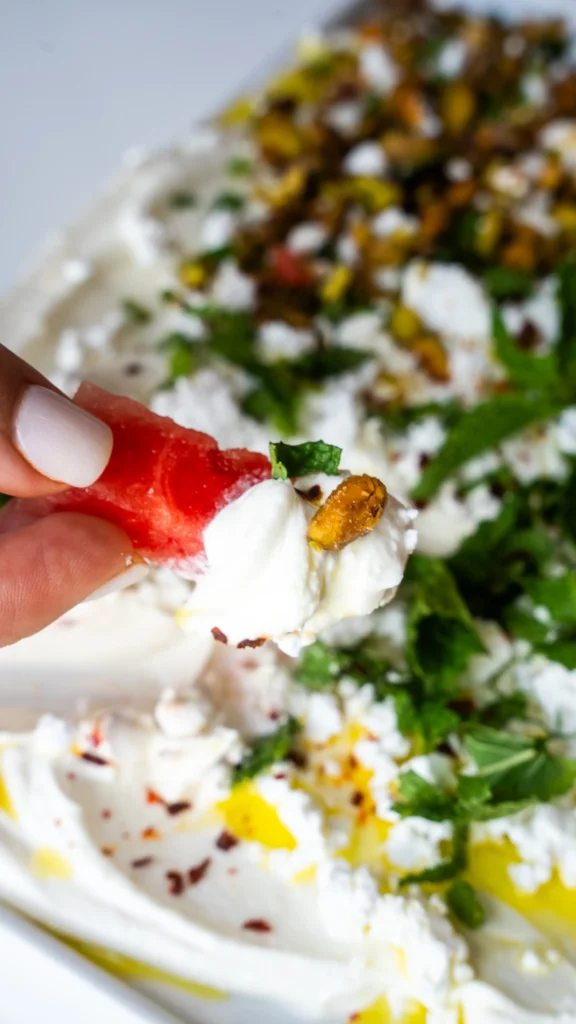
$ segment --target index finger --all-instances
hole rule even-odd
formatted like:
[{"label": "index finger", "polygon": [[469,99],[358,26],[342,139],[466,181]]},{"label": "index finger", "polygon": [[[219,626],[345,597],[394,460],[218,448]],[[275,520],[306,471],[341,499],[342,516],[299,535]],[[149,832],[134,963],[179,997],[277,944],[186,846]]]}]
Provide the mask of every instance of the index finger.
[{"label": "index finger", "polygon": [[0,344],[0,492],[19,497],[33,497],[54,493],[68,486],[88,486],[100,476],[109,459],[113,444],[112,432],[108,426],[78,407],[38,372],[4,346]]}]

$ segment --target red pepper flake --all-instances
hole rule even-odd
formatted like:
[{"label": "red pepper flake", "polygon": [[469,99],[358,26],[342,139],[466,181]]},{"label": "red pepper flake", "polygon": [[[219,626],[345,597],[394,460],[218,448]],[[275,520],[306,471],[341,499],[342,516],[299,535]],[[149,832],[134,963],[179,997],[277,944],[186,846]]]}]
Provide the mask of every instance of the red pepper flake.
[{"label": "red pepper flake", "polygon": [[211,631],[212,635],[215,640],[224,644],[228,644],[228,639],[226,635],[217,627],[213,627]]},{"label": "red pepper flake", "polygon": [[97,722],[89,736],[90,741],[93,746],[97,747],[103,742],[103,737],[100,723]]},{"label": "red pepper flake", "polygon": [[70,781],[72,782],[76,780],[76,775],[75,773],[70,771],[66,773],[66,778]]},{"label": "red pepper flake", "polygon": [[104,820],[108,820],[112,817],[112,813],[110,809],[103,809],[101,812],[101,818]]},{"label": "red pepper flake", "polygon": [[243,929],[261,933],[268,933],[272,931],[272,925],[264,919],[249,919],[242,924]]},{"label": "red pepper flake", "polygon": [[142,839],[147,840],[158,840],[162,838],[162,833],[157,829],[152,827],[148,827],[142,831],[141,835]]},{"label": "red pepper flake", "polygon": [[55,819],[54,822],[55,827],[60,828],[62,825],[62,820],[60,819]]},{"label": "red pepper flake", "polygon": [[176,816],[187,811],[191,809],[192,805],[190,801],[182,800],[166,805],[166,809],[168,814],[172,816]]},{"label": "red pepper flake", "polygon": [[351,800],[351,804],[356,807],[360,806],[364,800],[364,795],[361,791],[357,791],[352,794]]},{"label": "red pepper flake", "polygon": [[179,896],[184,892],[185,886],[184,876],[181,872],[175,871],[168,871],[166,874],[166,878],[169,884],[169,891],[171,895]]},{"label": "red pepper flake", "polygon": [[278,710],[272,709],[268,714],[268,718],[273,721],[277,721],[281,716],[281,712]]},{"label": "red pepper flake", "polygon": [[103,856],[107,857],[111,857],[113,856],[115,852],[115,848],[110,846],[105,846],[101,847],[101,852]]},{"label": "red pepper flake", "polygon": [[253,640],[245,639],[237,644],[237,649],[254,648],[258,648],[262,646],[266,641],[267,637],[261,637]]},{"label": "red pepper flake", "polygon": [[356,1011],[350,1015],[348,1019],[350,1023],[351,1024],[353,1024],[353,1022],[358,1020],[360,1016],[360,1012]]},{"label": "red pepper flake", "polygon": [[208,870],[211,863],[211,858],[206,858],[206,859],[188,871],[188,881],[190,885],[196,885],[202,880]]},{"label": "red pepper flake", "polygon": [[80,755],[81,759],[98,766],[104,766],[109,765],[110,762],[103,758],[97,755],[90,752],[82,752]]},{"label": "red pepper flake", "polygon": [[239,872],[237,867],[231,867],[227,869],[227,874],[231,876],[235,875]]},{"label": "red pepper flake", "polygon": [[146,800],[147,804],[152,805],[158,804],[162,805],[166,804],[164,800],[158,793],[148,787],[146,790]]},{"label": "red pepper flake", "polygon": [[139,858],[131,862],[131,867],[134,869],[141,869],[149,866],[154,862],[154,858],[150,856]]},{"label": "red pepper flake", "polygon": [[226,852],[230,850],[239,844],[239,839],[230,832],[225,830],[220,835],[216,841],[216,847],[220,850]]}]

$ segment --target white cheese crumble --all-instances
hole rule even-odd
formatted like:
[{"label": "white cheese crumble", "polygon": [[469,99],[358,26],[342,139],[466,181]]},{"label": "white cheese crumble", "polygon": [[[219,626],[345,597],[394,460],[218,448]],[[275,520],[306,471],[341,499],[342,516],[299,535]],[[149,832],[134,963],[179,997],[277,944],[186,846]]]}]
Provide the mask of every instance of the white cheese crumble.
[{"label": "white cheese crumble", "polygon": [[[301,497],[289,481],[267,480],[254,486],[219,512],[203,533],[208,571],[201,576],[186,608],[188,629],[218,627],[232,644],[263,636],[273,638],[287,653],[296,653],[302,645],[312,642],[320,630],[348,616],[368,613],[391,599],[402,577],[406,560],[416,543],[416,533],[412,526],[415,513],[389,495],[383,515],[374,530],[338,551],[316,551],[307,543],[307,526],[317,508]],[[321,476],[313,478],[320,484],[324,497],[339,483],[338,478]]]},{"label": "white cheese crumble", "polygon": [[374,141],[365,141],[352,148],[344,159],[343,168],[348,174],[355,176],[378,177],[385,173],[388,163],[385,153],[380,144]]},{"label": "white cheese crumble", "polygon": [[419,260],[414,260],[408,266],[404,274],[402,284],[402,301],[417,313],[430,328],[448,337],[465,338],[484,343],[491,335],[491,310],[485,294],[480,284],[461,266],[454,264],[427,264]]},{"label": "white cheese crumble", "polygon": [[376,44],[370,44],[362,47],[359,57],[361,74],[368,83],[377,91],[384,94],[388,93],[395,88],[399,80],[399,70],[383,46]]}]

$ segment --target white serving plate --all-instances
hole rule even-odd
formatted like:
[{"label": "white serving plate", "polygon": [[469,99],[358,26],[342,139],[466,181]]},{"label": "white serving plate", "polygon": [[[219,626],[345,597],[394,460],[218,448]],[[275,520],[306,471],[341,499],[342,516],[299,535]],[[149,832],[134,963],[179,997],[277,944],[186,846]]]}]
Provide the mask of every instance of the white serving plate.
[{"label": "white serving plate", "polygon": [[[44,1020],[67,1023],[81,1015],[84,1024],[100,1024],[104,1016],[113,1024],[176,1024],[245,1024],[252,1020],[270,1024],[308,1024],[277,1006],[235,995],[221,1001],[199,998],[175,987],[144,980],[121,981],[5,906],[0,905],[0,947],[9,953],[0,959],[0,1024],[28,1024],[39,1017],[24,994],[32,983],[34,990],[34,1007],[43,1007]],[[167,633],[164,644],[140,652],[140,657],[122,657],[119,636],[103,658],[94,650],[90,668],[86,668],[86,651],[70,649],[59,664],[45,665],[42,646],[33,639],[0,659],[0,729],[27,728],[44,710],[64,714],[74,712],[80,703],[149,703],[163,683],[179,681],[172,650],[174,638]],[[14,326],[21,322],[23,308],[31,316],[42,309],[43,284],[53,278],[55,270],[69,255],[78,256],[78,240],[83,237],[86,225],[111,209],[126,186],[122,174],[42,256],[28,276],[0,303],[0,337],[41,367],[44,352],[24,350]],[[576,27],[576,0],[459,0],[459,6],[479,12],[494,11],[511,18],[533,15],[562,16]],[[261,67],[256,75],[236,92],[237,96],[258,87],[289,61],[289,47]],[[375,6],[372,0],[340,8],[322,27],[352,22]],[[199,666],[206,651],[189,652]],[[435,0],[440,8],[452,6],[454,0]],[[113,635],[112,615],[108,637]]]}]

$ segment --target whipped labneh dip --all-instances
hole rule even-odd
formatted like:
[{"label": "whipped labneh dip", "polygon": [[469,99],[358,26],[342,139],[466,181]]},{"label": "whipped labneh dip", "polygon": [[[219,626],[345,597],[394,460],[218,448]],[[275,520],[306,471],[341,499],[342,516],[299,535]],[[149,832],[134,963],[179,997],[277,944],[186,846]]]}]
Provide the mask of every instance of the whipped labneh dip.
[{"label": "whipped labneh dip", "polygon": [[[244,447],[262,453],[316,441],[342,450],[338,466],[301,474],[287,467],[223,507],[205,530],[206,573],[196,584],[164,568],[129,590],[80,607],[35,637],[0,652],[0,671],[29,706],[41,688],[51,713],[17,732],[6,712],[0,752],[0,895],[110,969],[221,999],[190,1010],[191,1020],[239,1020],[237,994],[253,999],[262,1019],[324,1020],[338,1024],[569,1024],[576,1019],[576,366],[576,80],[574,39],[558,22],[512,23],[401,6],[358,28],[305,37],[293,67],[256,97],[237,103],[216,126],[161,154],[131,154],[121,175],[90,213],[68,232],[2,309],[3,336],[70,395],[84,378],[214,437],[223,448]],[[362,516],[334,516],[361,493],[375,513],[368,529]]]}]

